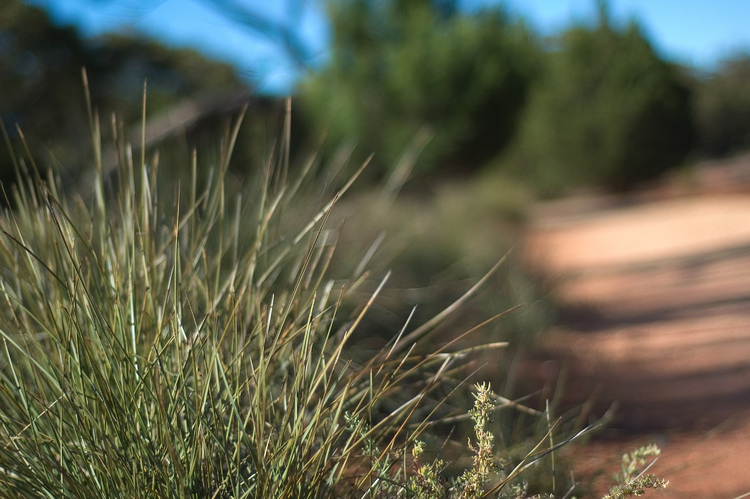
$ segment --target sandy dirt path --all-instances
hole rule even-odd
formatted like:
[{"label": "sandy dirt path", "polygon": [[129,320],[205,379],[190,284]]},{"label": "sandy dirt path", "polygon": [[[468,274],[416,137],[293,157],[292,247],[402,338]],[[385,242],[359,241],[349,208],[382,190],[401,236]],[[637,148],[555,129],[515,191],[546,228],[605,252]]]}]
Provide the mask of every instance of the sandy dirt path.
[{"label": "sandy dirt path", "polygon": [[[563,398],[568,405],[591,401],[592,416],[613,408],[614,419],[608,429],[590,444],[572,451],[579,475],[591,477],[602,471],[596,492],[602,493],[623,452],[639,444],[656,441],[664,453],[650,471],[671,481],[669,489],[652,497],[675,498],[733,498],[750,492],[750,195],[742,168],[720,169],[715,167],[701,171],[701,184],[688,195],[678,195],[663,186],[627,198],[599,197],[573,199],[541,206],[531,220],[523,248],[529,268],[549,285],[553,299],[561,306],[559,321],[546,337],[532,364],[540,383],[550,383],[563,371],[567,380]],[[710,183],[721,177],[723,184]]]}]

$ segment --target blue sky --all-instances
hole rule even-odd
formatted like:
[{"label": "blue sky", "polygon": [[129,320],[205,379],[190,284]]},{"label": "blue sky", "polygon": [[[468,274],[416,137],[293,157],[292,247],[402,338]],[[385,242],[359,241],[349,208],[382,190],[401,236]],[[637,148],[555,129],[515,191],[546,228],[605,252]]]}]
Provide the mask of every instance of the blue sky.
[{"label": "blue sky", "polygon": [[[46,7],[57,22],[77,25],[85,36],[93,36],[110,31],[127,31],[152,36],[174,46],[197,48],[208,55],[234,64],[246,77],[254,80],[263,91],[283,94],[292,90],[297,73],[296,66],[276,40],[238,28],[236,23],[218,14],[210,5],[216,0],[27,0],[32,4]],[[658,51],[668,59],[709,71],[720,59],[733,51],[750,49],[750,0],[609,0],[610,9],[616,20],[637,19]],[[312,63],[325,60],[328,32],[322,0],[233,0],[274,20],[294,26],[299,36],[310,49]],[[575,21],[591,19],[596,8],[596,0],[507,0],[502,2],[510,11],[523,17],[542,34],[554,34]],[[490,4],[492,0],[463,0],[467,6]]]}]

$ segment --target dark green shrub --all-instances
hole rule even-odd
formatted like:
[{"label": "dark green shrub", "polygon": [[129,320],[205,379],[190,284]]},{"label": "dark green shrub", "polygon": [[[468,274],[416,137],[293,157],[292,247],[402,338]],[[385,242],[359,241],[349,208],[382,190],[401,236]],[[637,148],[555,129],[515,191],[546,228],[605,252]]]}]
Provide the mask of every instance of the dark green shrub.
[{"label": "dark green shrub", "polygon": [[[230,65],[208,60],[194,50],[173,50],[155,42],[131,36],[111,35],[92,40],[86,39],[73,27],[57,26],[45,11],[17,0],[5,0],[0,6],[0,117],[15,147],[23,150],[17,126],[24,130],[26,141],[35,151],[44,151],[34,159],[42,166],[62,166],[62,179],[66,184],[73,184],[83,165],[91,160],[92,148],[78,146],[89,141],[84,94],[81,83],[81,69],[85,67],[93,96],[100,108],[114,111],[121,120],[113,127],[111,115],[103,116],[102,131],[108,138],[117,127],[120,140],[133,143],[136,151],[140,144],[141,129],[132,130],[122,124],[136,122],[140,119],[144,80],[148,82],[148,115],[151,120],[145,142],[156,142],[151,138],[177,137],[172,149],[178,151],[182,162],[189,161],[192,150],[197,147],[206,154],[214,142],[205,137],[227,127],[231,111],[240,109],[250,91]],[[272,122],[278,114],[267,99],[253,99],[252,128],[262,129],[267,121]],[[8,154],[1,154],[0,159],[0,180],[9,185],[16,177]],[[259,142],[251,137],[239,143],[238,157],[265,157],[265,151],[255,153],[251,148]],[[105,152],[104,163],[113,163]]]},{"label": "dark green shrub", "polygon": [[521,140],[521,156],[529,173],[544,192],[553,193],[566,187],[584,184],[598,184],[617,189],[628,188],[641,181],[652,178],[681,163],[692,146],[693,132],[690,115],[690,95],[687,86],[682,83],[676,68],[659,58],[636,23],[632,22],[622,29],[613,25],[602,4],[598,25],[591,27],[580,26],[571,28],[560,37],[559,46],[548,54],[547,73],[534,91]]},{"label": "dark green shrub", "polygon": [[523,25],[512,20],[499,8],[473,14],[459,13],[454,2],[404,1],[369,2],[361,0],[341,0],[330,3],[330,15],[333,32],[332,54],[329,63],[302,86],[302,98],[312,120],[320,129],[329,129],[334,143],[344,140],[356,141],[363,156],[374,151],[378,168],[393,167],[409,144],[418,149],[427,145],[420,157],[424,169],[436,164],[466,168],[476,167],[503,148],[513,135],[538,60],[535,41]]},{"label": "dark green shrub", "polygon": [[696,101],[696,119],[699,135],[699,142],[702,152],[711,156],[721,156],[746,148],[750,145],[750,53],[734,55],[722,62],[716,72],[699,84]]}]

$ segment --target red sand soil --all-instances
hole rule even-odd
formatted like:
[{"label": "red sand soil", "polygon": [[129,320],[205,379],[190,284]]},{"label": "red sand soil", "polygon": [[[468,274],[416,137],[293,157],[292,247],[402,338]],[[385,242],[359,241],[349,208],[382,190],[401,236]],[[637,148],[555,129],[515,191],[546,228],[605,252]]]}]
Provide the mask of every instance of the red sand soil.
[{"label": "red sand soil", "polygon": [[553,299],[560,307],[559,319],[529,363],[540,382],[551,384],[561,372],[567,380],[562,398],[569,406],[589,401],[593,416],[610,410],[614,417],[608,428],[590,443],[570,450],[580,480],[596,478],[596,494],[605,494],[622,453],[649,442],[657,442],[664,453],[649,471],[670,481],[669,489],[649,495],[664,498],[734,498],[750,492],[750,161],[746,158],[723,164],[703,165],[696,173],[689,191],[673,180],[623,197],[578,197],[541,206],[534,213],[525,237],[524,252],[529,269],[549,284]]}]

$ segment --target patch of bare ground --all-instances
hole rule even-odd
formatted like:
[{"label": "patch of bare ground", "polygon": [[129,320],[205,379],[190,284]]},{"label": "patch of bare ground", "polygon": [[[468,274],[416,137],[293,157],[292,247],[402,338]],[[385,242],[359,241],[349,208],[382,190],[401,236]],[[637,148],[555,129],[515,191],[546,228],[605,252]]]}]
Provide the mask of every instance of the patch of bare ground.
[{"label": "patch of bare ground", "polygon": [[614,418],[608,428],[586,445],[570,449],[579,478],[594,481],[596,495],[605,493],[622,453],[653,440],[661,446],[664,454],[649,471],[670,480],[670,488],[653,496],[668,498],[734,498],[750,491],[750,159],[744,157],[729,163],[704,165],[696,170],[689,189],[672,180],[626,196],[577,198],[540,206],[530,222],[523,249],[529,269],[546,282],[560,310],[559,319],[528,363],[529,372],[549,388],[561,373],[565,381],[562,394],[563,407],[587,403],[593,417],[610,411]]}]

